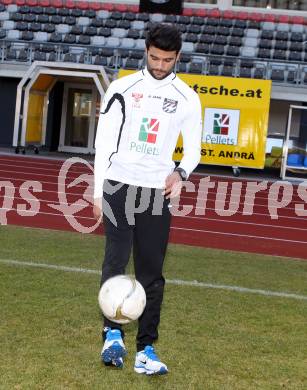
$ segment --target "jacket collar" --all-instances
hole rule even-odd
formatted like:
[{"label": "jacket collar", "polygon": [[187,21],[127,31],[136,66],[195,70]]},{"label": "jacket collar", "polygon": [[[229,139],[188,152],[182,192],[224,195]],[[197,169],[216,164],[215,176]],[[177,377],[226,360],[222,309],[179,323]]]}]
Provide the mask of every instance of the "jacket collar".
[{"label": "jacket collar", "polygon": [[173,72],[170,74],[165,78],[161,80],[158,80],[153,77],[152,77],[147,68],[146,66],[142,71],[145,81],[149,83],[152,86],[159,88],[171,83],[176,77],[175,73]]}]

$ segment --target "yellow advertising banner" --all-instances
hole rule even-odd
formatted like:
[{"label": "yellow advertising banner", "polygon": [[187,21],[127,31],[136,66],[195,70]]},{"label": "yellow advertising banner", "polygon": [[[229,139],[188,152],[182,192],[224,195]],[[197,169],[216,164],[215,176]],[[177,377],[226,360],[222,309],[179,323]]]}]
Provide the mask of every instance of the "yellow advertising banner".
[{"label": "yellow advertising banner", "polygon": [[[194,75],[188,74],[177,74],[180,78],[199,94],[203,110],[203,124],[201,158],[201,163],[208,164],[254,168],[263,169],[265,161],[265,152],[271,92],[271,80],[265,80],[248,79],[238,78]],[[184,153],[184,146],[180,136],[173,155],[174,161],[180,161]],[[122,77],[132,71],[121,70],[118,77]]]}]

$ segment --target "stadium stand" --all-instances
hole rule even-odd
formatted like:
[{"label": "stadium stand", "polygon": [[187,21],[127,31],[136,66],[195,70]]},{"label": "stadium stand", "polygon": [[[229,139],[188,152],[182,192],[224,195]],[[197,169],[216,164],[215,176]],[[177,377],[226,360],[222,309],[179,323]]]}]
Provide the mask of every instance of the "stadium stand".
[{"label": "stadium stand", "polygon": [[[53,0],[3,0],[0,4],[0,61],[12,63],[26,62],[30,63],[35,60],[51,61],[55,58],[60,61],[84,62],[90,64],[102,64],[117,70],[119,66],[130,69],[137,69],[142,66],[146,32],[152,23],[164,21],[177,24],[183,34],[183,55],[191,55],[181,59],[177,71],[192,73],[239,77],[271,78],[274,83],[305,84],[307,79],[305,69],[307,65],[307,33],[304,17],[294,16],[261,14],[201,8],[185,9],[183,15],[168,15],[139,13],[137,7],[133,5]],[[82,56],[73,53],[78,48],[82,48]],[[233,61],[229,66],[223,62],[227,59]],[[248,59],[249,65],[245,66]]]}]

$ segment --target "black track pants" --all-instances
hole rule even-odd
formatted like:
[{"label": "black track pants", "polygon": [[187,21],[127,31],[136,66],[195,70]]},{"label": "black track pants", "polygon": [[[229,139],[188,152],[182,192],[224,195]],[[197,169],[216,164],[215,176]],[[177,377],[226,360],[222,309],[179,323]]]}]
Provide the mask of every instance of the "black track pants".
[{"label": "black track pants", "polygon": [[[101,284],[110,277],[124,273],[133,246],[133,251],[135,274],[136,279],[143,285],[146,293],[147,303],[144,312],[140,318],[137,336],[137,351],[143,350],[146,345],[151,345],[158,337],[158,328],[165,281],[163,276],[162,271],[169,235],[171,215],[168,206],[170,202],[163,197],[161,189],[152,189],[117,183],[109,180],[104,182],[104,223],[106,239],[105,257],[103,262]],[[105,318],[104,326],[121,329],[121,326]],[[110,185],[120,189],[110,195]],[[135,208],[139,208],[135,213]]]}]

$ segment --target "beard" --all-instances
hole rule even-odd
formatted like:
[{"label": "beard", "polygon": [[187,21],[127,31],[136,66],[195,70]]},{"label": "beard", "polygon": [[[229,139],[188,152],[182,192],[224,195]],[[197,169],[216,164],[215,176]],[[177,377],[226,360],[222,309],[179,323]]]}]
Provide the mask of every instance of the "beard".
[{"label": "beard", "polygon": [[147,69],[151,76],[154,78],[158,80],[162,80],[168,76],[174,71],[175,65],[170,69],[168,71],[164,71],[160,69],[151,68],[147,62]]}]

